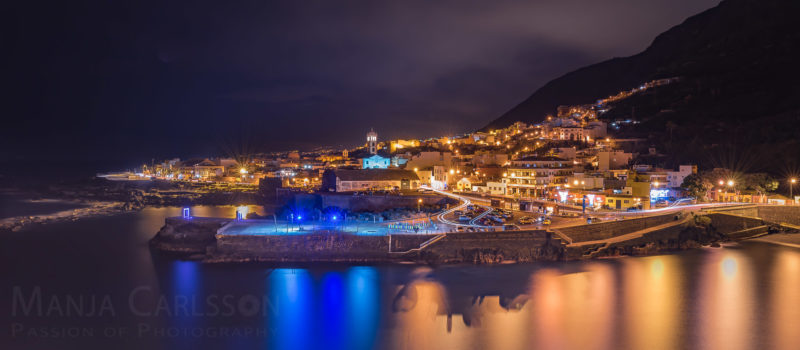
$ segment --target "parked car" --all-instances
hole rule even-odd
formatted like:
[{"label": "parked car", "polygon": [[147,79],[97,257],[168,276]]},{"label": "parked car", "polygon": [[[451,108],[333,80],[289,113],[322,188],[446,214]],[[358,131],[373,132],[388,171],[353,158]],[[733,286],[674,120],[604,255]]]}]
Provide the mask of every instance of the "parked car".
[{"label": "parked car", "polygon": [[587,223],[589,224],[594,223],[598,223],[602,221],[602,219],[595,217],[588,217],[587,219]]},{"label": "parked car", "polygon": [[472,218],[466,215],[460,215],[458,219],[460,221],[470,221],[471,219]]},{"label": "parked car", "polygon": [[519,230],[521,229],[517,226],[515,225],[511,225],[507,224],[503,226],[503,230],[506,231],[512,231]]}]

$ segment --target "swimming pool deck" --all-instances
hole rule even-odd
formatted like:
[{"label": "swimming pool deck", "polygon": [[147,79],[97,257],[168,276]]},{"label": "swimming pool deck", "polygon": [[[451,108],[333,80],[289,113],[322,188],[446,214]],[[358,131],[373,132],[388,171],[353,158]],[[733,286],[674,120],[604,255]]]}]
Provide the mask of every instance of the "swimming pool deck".
[{"label": "swimming pool deck", "polygon": [[[369,236],[385,236],[391,234],[428,234],[444,232],[444,228],[440,225],[429,226],[428,228],[422,228],[415,232],[411,229],[393,227],[389,225],[401,224],[397,222],[360,222],[356,223],[350,222],[313,221],[309,222],[286,222],[257,219],[249,219],[245,220],[232,220],[217,231],[217,235],[301,235],[322,232],[335,232]],[[419,219],[417,223],[423,222]]]}]

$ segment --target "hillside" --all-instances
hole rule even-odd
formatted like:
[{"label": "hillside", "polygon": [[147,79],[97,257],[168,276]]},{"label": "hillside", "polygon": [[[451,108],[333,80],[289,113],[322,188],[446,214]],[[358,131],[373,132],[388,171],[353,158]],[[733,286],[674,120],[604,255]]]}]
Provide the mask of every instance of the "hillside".
[{"label": "hillside", "polygon": [[[759,124],[759,120],[790,121],[800,107],[800,85],[796,82],[800,75],[800,29],[795,18],[800,11],[800,2],[795,0],[725,0],[715,7],[692,17],[658,36],[646,50],[634,56],[613,59],[573,71],[546,84],[527,99],[485,127],[485,129],[504,127],[517,121],[534,122],[542,120],[546,114],[554,113],[558,105],[583,104],[634,87],[643,82],[665,77],[681,77],[683,83],[662,88],[647,97],[624,102],[629,104],[638,99],[643,106],[625,105],[625,109],[618,108],[605,117],[625,115],[625,111],[639,110],[634,117],[650,121],[642,131],[649,132],[662,131],[667,120],[672,120],[671,129],[675,140],[675,125],[702,129],[719,127],[718,123],[736,123],[743,122]],[[745,135],[744,139],[760,140],[768,135]],[[670,111],[670,118],[665,116],[662,110]],[[691,139],[697,135],[687,135]]]}]

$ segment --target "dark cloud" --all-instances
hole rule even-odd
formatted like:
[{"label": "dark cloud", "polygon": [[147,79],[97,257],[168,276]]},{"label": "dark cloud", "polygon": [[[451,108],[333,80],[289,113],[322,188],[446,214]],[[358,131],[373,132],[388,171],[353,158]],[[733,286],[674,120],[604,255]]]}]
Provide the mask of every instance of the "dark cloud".
[{"label": "dark cloud", "polygon": [[134,162],[154,156],[185,156],[218,150],[223,140],[238,137],[244,130],[264,151],[359,143],[366,129],[374,126],[382,137],[423,137],[464,132],[482,126],[529,95],[547,81],[583,65],[611,57],[633,54],[645,48],[653,37],[688,16],[717,4],[715,0],[665,0],[415,1],[364,1],[258,1],[126,2],[108,1],[88,3],[54,2],[48,6],[17,4],[13,10],[10,79],[14,88],[9,111],[14,120],[5,128],[4,157],[47,154],[64,158],[116,158]]}]

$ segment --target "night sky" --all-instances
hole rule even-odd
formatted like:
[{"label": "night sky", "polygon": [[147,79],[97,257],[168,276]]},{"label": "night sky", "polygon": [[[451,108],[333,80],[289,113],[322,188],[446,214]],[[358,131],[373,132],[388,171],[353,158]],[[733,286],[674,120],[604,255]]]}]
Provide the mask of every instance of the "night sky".
[{"label": "night sky", "polygon": [[311,148],[322,145],[354,145],[362,142],[366,131],[373,126],[382,138],[416,138],[461,133],[479,128],[520,102],[547,81],[579,67],[616,56],[627,56],[643,50],[657,34],[701,11],[718,4],[717,0],[645,0],[438,1],[420,0],[382,1],[165,1],[19,2],[6,10],[9,37],[4,55],[11,60],[5,66],[6,98],[0,154],[5,161],[58,160],[106,161],[110,164],[137,164],[152,158]]}]

